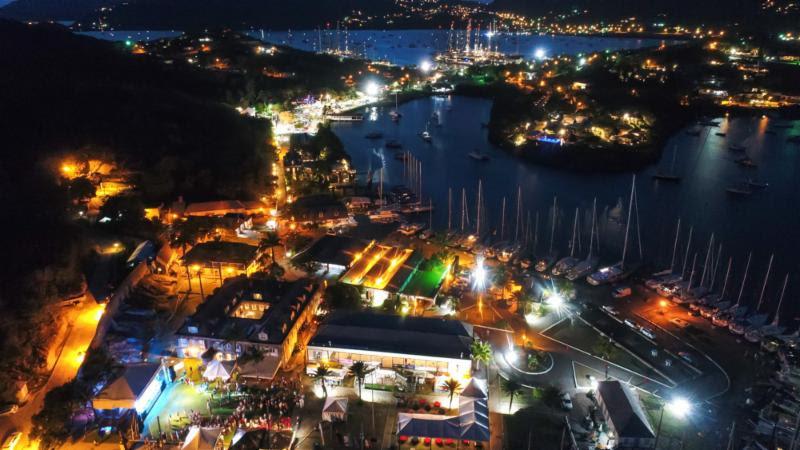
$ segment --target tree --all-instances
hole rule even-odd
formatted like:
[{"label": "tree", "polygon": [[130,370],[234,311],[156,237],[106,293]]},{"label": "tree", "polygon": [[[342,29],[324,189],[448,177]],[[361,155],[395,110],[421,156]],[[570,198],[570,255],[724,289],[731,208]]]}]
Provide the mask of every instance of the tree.
[{"label": "tree", "polygon": [[90,399],[89,390],[84,383],[77,380],[73,380],[65,384],[51,390],[45,395],[44,404],[40,412],[33,416],[32,423],[31,438],[40,440],[40,448],[49,449],[57,447],[67,439],[71,433],[70,425],[73,413]]},{"label": "tree", "polygon": [[314,373],[313,378],[314,379],[319,381],[323,390],[324,397],[327,397],[327,389],[324,378],[330,375],[331,373],[330,369],[323,365],[319,365]]},{"label": "tree", "polygon": [[67,182],[66,186],[70,200],[77,202],[85,201],[94,197],[96,193],[96,189],[93,183],[85,177],[77,177]]},{"label": "tree", "polygon": [[542,395],[541,397],[544,404],[553,407],[557,407],[560,401],[562,393],[560,389],[556,386],[552,385],[546,385],[542,391]]},{"label": "tree", "polygon": [[264,238],[260,242],[259,247],[263,250],[271,249],[271,259],[274,264],[275,260],[274,248],[281,245],[282,242],[279,236],[276,232],[268,232]]},{"label": "tree", "polygon": [[141,201],[138,197],[131,195],[117,195],[109,198],[100,208],[99,214],[101,218],[107,217],[113,221],[130,223],[134,224],[143,221],[145,217],[144,207]]},{"label": "tree", "polygon": [[354,286],[339,282],[328,287],[325,293],[324,298],[326,303],[331,310],[353,310],[360,309],[362,303],[360,291]]},{"label": "tree", "polygon": [[370,368],[362,361],[355,361],[349,368],[349,373],[357,379],[358,383],[359,398],[362,394],[362,389],[366,376],[371,373],[376,369]]},{"label": "tree", "polygon": [[265,356],[265,352],[256,347],[248,347],[238,359],[238,364],[257,363],[263,360]]},{"label": "tree", "polygon": [[493,275],[493,279],[494,283],[500,286],[502,290],[501,299],[505,298],[506,285],[507,285],[511,278],[511,274],[509,272],[506,268],[505,264],[502,264],[495,268]]},{"label": "tree", "polygon": [[595,344],[591,350],[602,359],[607,360],[611,359],[616,357],[618,350],[614,343],[610,339],[600,338]]},{"label": "tree", "polygon": [[449,403],[451,409],[452,405],[453,398],[456,392],[461,389],[461,385],[459,381],[455,379],[451,378],[442,383],[441,388],[446,391],[449,395]]},{"label": "tree", "polygon": [[483,363],[486,365],[486,378],[488,381],[488,365],[492,355],[491,347],[488,342],[483,341],[476,339],[471,343],[471,357],[477,364],[477,369],[480,370],[480,364]]},{"label": "tree", "polygon": [[533,371],[537,370],[541,366],[542,362],[542,356],[538,351],[533,351],[527,354],[527,366],[528,370]]},{"label": "tree", "polygon": [[509,414],[511,413],[514,397],[522,391],[524,387],[517,382],[512,380],[502,379],[501,386],[502,391],[507,394],[510,398],[509,403]]}]

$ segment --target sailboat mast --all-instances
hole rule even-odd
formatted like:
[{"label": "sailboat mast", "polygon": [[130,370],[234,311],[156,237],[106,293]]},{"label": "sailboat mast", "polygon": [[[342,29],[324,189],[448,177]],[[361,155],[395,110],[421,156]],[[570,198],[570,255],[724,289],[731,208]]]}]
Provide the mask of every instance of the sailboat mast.
[{"label": "sailboat mast", "polygon": [[720,243],[717,254],[713,262],[713,268],[711,277],[710,282],[709,291],[713,290],[717,276],[720,260],[721,262],[721,254],[723,247],[722,243]]},{"label": "sailboat mast", "polygon": [[539,213],[538,210],[535,214],[534,236],[534,240],[533,253],[535,255],[537,251],[538,245],[538,239],[539,217]]},{"label": "sailboat mast", "polygon": [[701,274],[700,286],[704,285],[706,278],[706,274],[708,273],[709,259],[711,254],[711,250],[713,246],[714,238],[713,232],[710,238],[704,263],[702,275]]},{"label": "sailboat mast", "polygon": [[576,244],[577,226],[579,212],[579,208],[576,208],[573,224],[573,230],[572,237],[570,245],[570,257],[574,257],[574,252]]},{"label": "sailboat mast", "polygon": [[788,272],[785,276],[784,281],[779,299],[779,303],[778,303],[775,316],[772,323],[772,326],[779,326],[779,320],[780,312],[785,293],[788,281],[789,276]]},{"label": "sailboat mast", "polygon": [[681,273],[681,274],[682,279],[685,275],[686,267],[687,265],[689,252],[693,233],[693,226],[690,226],[689,234],[685,252],[684,257]]},{"label": "sailboat mast", "polygon": [[695,274],[695,270],[697,257],[697,252],[695,252],[693,256],[693,260],[692,265],[690,276],[687,288],[687,290],[690,290],[692,285],[693,279]]},{"label": "sailboat mast", "polygon": [[752,253],[753,252],[749,252],[744,275],[742,281],[737,299],[736,306],[738,307],[740,304],[741,299],[746,282],[747,277],[751,261]]},{"label": "sailboat mast", "polygon": [[762,304],[765,292],[766,286],[768,282],[774,257],[774,254],[772,254],[769,261],[768,268],[764,280],[756,308],[756,313],[759,309]]},{"label": "sailboat mast", "polygon": [[451,231],[452,219],[452,189],[450,186],[448,189],[448,232]]},{"label": "sailboat mast", "polygon": [[677,224],[675,238],[673,246],[672,259],[671,257],[670,272],[674,271],[674,266],[677,252],[679,235],[680,235],[681,220],[679,217]]},{"label": "sailboat mast", "polygon": [[626,228],[623,247],[621,266],[624,270],[625,264],[625,260],[627,251],[629,234],[630,225],[633,207],[633,203],[635,188],[635,182],[636,176],[634,173],[633,177],[630,196],[629,201],[629,205],[627,217]]},{"label": "sailboat mast", "polygon": [[720,300],[722,300],[723,299],[726,292],[727,287],[729,279],[729,277],[732,265],[732,257],[729,257],[729,259],[725,277],[723,284],[723,287],[720,296]]}]

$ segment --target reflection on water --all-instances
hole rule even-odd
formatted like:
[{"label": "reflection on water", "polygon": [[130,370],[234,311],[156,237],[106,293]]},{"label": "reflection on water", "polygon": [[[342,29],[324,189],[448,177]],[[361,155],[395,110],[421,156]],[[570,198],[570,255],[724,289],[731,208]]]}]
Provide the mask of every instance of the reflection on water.
[{"label": "reflection on water", "polygon": [[[286,45],[305,50],[316,51],[320,49],[346,49],[367,58],[387,60],[397,65],[415,65],[426,59],[430,59],[437,53],[447,50],[451,41],[449,30],[357,30],[338,33],[334,30],[313,30],[282,32],[256,30],[248,32],[250,36],[279,45]],[[521,55],[527,59],[533,59],[537,49],[541,49],[545,55],[572,54],[640,48],[658,45],[662,41],[655,39],[600,37],[559,36],[498,34],[489,39],[486,35],[480,36],[482,46],[496,48],[505,53]],[[454,33],[453,42],[460,45],[466,42],[463,29]]]},{"label": "reflection on water", "polygon": [[[645,258],[661,267],[669,266],[677,220],[681,218],[684,225],[677,260],[682,263],[689,225],[693,226],[693,240],[689,252],[688,265],[697,251],[699,264],[703,262],[711,232],[723,244],[722,259],[734,258],[731,282],[738,286],[747,252],[752,250],[754,260],[745,294],[757,298],[770,253],[775,252],[776,262],[767,294],[776,297],[780,282],[786,272],[796,271],[800,224],[800,181],[797,176],[800,147],[786,142],[786,136],[800,134],[800,123],[765,118],[718,118],[719,128],[705,127],[698,137],[682,132],[669,139],[661,166],[671,166],[675,147],[675,171],[683,177],[680,184],[653,180],[656,165],[637,172],[637,187],[642,227],[641,231]],[[557,196],[559,209],[555,239],[556,246],[567,252],[575,208],[581,208],[583,248],[588,248],[592,200],[596,196],[603,223],[600,239],[604,261],[612,262],[620,258],[622,227],[611,218],[620,214],[617,205],[621,198],[626,207],[631,174],[596,174],[574,173],[525,163],[490,145],[487,140],[487,130],[480,125],[488,121],[491,104],[488,100],[458,97],[434,97],[410,102],[400,106],[403,117],[397,124],[390,120],[387,108],[369,109],[365,123],[335,124],[335,130],[352,156],[355,167],[362,173],[380,165],[372,155],[381,155],[386,165],[384,179],[387,186],[403,183],[403,163],[394,158],[395,151],[382,148],[386,140],[397,140],[423,164],[423,200],[432,199],[435,209],[433,220],[438,229],[446,228],[448,221],[448,188],[453,191],[452,222],[457,229],[460,225],[462,187],[467,192],[470,214],[474,214],[478,180],[482,180],[487,223],[495,230],[500,227],[503,196],[507,203],[506,224],[515,223],[516,193],[519,185],[522,192],[523,216],[539,214],[539,251],[548,246],[553,197]],[[769,187],[740,198],[726,192],[726,188],[749,178],[769,183]],[[744,168],[734,162],[744,154],[730,151],[729,145],[744,145],[748,156],[758,164],[757,168]],[[491,157],[490,162],[479,162],[467,156],[475,148]],[[367,140],[363,135],[378,131],[384,134],[384,140]],[[427,126],[432,136],[432,143],[425,143],[419,135]],[[442,126],[436,126],[431,118],[435,111]],[[800,288],[799,279],[793,288]]]}]

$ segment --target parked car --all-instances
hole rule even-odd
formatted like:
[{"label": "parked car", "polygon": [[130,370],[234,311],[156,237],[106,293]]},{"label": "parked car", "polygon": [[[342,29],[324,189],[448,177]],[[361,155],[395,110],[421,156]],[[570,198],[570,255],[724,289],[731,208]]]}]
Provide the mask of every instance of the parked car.
[{"label": "parked car", "polygon": [[671,318],[669,322],[679,327],[680,328],[686,328],[690,325],[686,320],[679,318]]},{"label": "parked car", "polygon": [[611,315],[615,316],[619,313],[611,306],[605,305],[601,307],[605,312]]},{"label": "parked car", "polygon": [[635,330],[638,329],[638,325],[629,319],[624,319],[624,323],[628,326]]},{"label": "parked car", "polygon": [[693,360],[690,354],[686,352],[678,352],[678,356],[685,360],[687,362],[691,364],[693,364]]},{"label": "parked car", "polygon": [[651,339],[655,339],[656,338],[655,334],[652,329],[645,327],[640,327],[640,332],[645,336]]},{"label": "parked car", "polygon": [[615,298],[624,298],[630,296],[632,293],[632,289],[629,287],[625,286],[621,286],[616,288],[612,291],[612,296]]},{"label": "parked car", "polygon": [[568,410],[568,411],[573,409],[573,404],[571,399],[569,393],[564,393],[561,400],[561,404],[563,409]]}]

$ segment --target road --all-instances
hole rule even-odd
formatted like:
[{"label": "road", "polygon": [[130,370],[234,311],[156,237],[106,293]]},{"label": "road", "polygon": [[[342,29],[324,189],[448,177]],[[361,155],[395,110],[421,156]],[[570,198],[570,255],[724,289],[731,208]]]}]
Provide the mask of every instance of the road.
[{"label": "road", "polygon": [[31,395],[26,403],[15,414],[0,418],[0,436],[4,436],[14,429],[22,431],[24,435],[17,448],[38,448],[38,443],[30,441],[31,420],[33,416],[41,410],[47,392],[70,381],[75,377],[82,362],[85,353],[95,334],[99,320],[104,311],[104,305],[98,305],[89,293],[82,302],[70,313],[70,327],[65,337],[62,349],[56,361],[49,379],[43,387]]}]

